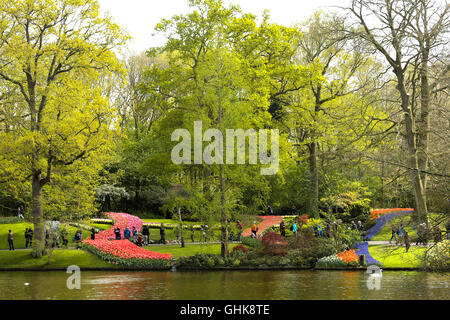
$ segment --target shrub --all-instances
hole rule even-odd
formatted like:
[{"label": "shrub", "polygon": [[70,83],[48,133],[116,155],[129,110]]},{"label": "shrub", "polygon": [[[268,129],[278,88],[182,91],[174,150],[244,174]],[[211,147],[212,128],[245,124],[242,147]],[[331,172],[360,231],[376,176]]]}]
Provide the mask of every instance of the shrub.
[{"label": "shrub", "polygon": [[235,247],[234,247],[232,251],[234,252],[239,251],[244,252],[242,253],[246,253],[248,252],[248,248],[243,245],[239,245]]},{"label": "shrub", "polygon": [[242,244],[243,244],[249,247],[253,248],[258,249],[263,247],[261,240],[256,238],[247,237],[243,237],[242,240]]},{"label": "shrub", "polygon": [[353,219],[361,216],[367,217],[370,216],[371,211],[372,209],[369,204],[370,200],[366,199],[362,200],[361,200],[351,203],[349,207],[348,206],[348,211]]},{"label": "shrub", "polygon": [[0,224],[12,224],[24,222],[24,220],[18,217],[0,217]]},{"label": "shrub", "polygon": [[317,260],[321,258],[329,256],[335,253],[336,253],[336,249],[332,239],[326,238],[314,238],[314,240],[312,246],[312,252],[311,256],[315,259]]},{"label": "shrub", "polygon": [[293,237],[289,238],[289,248],[295,249],[299,249],[306,253],[307,255],[311,253],[312,251],[312,247],[314,239],[314,234],[308,230],[304,230],[306,231],[299,232],[296,237]]},{"label": "shrub", "polygon": [[432,270],[450,270],[450,240],[445,240],[440,242],[430,249],[426,257],[426,268]]},{"label": "shrub", "polygon": [[267,232],[262,238],[262,242],[264,246],[263,253],[267,255],[280,255],[284,256],[287,252],[288,243],[287,242],[280,234],[273,232]]}]

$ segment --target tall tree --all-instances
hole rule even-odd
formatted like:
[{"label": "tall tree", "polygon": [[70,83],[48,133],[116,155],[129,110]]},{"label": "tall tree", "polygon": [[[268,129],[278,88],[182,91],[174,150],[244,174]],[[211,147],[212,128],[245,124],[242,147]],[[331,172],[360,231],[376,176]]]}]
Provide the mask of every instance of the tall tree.
[{"label": "tall tree", "polygon": [[32,212],[35,228],[35,241],[33,245],[33,257],[41,257],[44,253],[44,229],[42,203],[42,188],[52,181],[52,172],[65,166],[69,166],[105,152],[110,134],[108,128],[113,112],[107,102],[101,95],[101,89],[96,84],[102,74],[119,71],[120,66],[112,50],[127,40],[121,29],[108,18],[99,16],[99,4],[94,0],[19,0],[11,1],[1,0],[0,8],[0,79],[20,92],[20,100],[17,105],[24,106],[22,131],[16,141],[17,147],[21,154],[22,165],[27,168],[32,187]]},{"label": "tall tree", "polygon": [[[426,181],[427,177],[426,172],[428,164],[427,154],[429,137],[430,95],[431,90],[440,86],[436,82],[431,86],[429,82],[429,66],[433,53],[445,43],[445,34],[448,30],[449,5],[443,6],[428,0],[401,1],[389,0],[379,0],[368,2],[361,0],[354,0],[349,10],[359,26],[349,32],[354,36],[358,36],[366,41],[385,59],[395,76],[396,88],[400,98],[400,108],[404,116],[404,131],[407,148],[408,167],[412,182],[417,213],[420,221],[428,222],[427,214]],[[420,81],[420,90],[413,84],[418,77]],[[444,76],[449,70],[446,65],[440,76]],[[418,70],[416,78],[413,69]],[[416,99],[418,91],[420,98]]]}]

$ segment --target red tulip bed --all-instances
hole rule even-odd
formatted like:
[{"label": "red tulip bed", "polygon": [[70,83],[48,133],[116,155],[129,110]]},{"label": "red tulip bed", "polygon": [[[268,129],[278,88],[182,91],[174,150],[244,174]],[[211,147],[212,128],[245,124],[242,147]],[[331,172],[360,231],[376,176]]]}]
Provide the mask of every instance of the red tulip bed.
[{"label": "red tulip bed", "polygon": [[97,234],[95,240],[87,239],[83,241],[86,248],[93,253],[100,257],[100,258],[113,264],[122,265],[130,267],[142,267],[158,269],[163,269],[170,268],[173,264],[172,256],[169,254],[163,254],[149,251],[142,248],[127,240],[115,240],[114,229],[119,227],[122,233],[127,226],[131,231],[134,225],[138,231],[141,230],[142,222],[138,217],[123,213],[104,213],[116,222],[111,229],[103,231]]},{"label": "red tulip bed", "polygon": [[[258,233],[259,235],[266,230],[272,226],[280,224],[284,217],[280,216],[259,216],[263,221],[257,224],[258,228],[259,228]],[[243,231],[242,235],[243,237],[247,237],[251,236],[251,228],[248,228]]]}]

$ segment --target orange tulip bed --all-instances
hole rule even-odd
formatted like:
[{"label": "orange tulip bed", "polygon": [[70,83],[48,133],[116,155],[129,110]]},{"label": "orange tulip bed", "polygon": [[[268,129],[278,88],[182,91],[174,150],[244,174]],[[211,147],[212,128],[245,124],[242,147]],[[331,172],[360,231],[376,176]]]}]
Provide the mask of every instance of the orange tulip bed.
[{"label": "orange tulip bed", "polygon": [[384,215],[395,212],[412,212],[415,210],[412,208],[396,208],[392,209],[375,209],[371,211],[370,216],[372,220],[375,220],[379,218]]}]

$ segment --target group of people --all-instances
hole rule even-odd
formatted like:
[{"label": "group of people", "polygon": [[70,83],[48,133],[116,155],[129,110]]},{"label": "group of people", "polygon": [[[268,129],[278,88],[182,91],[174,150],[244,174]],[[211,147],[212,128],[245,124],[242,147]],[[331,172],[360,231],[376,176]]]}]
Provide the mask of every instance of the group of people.
[{"label": "group of people", "polygon": [[[31,248],[33,240],[34,232],[32,228],[30,227],[25,229],[25,248]],[[14,251],[15,250],[14,243],[14,234],[11,229],[8,232],[8,239],[9,249],[10,251]]]},{"label": "group of people", "polygon": [[[326,223],[324,228],[322,225],[317,225],[313,227],[313,229],[315,237],[325,237],[329,238],[331,233],[331,225],[328,223]],[[295,235],[293,236],[297,236],[298,232],[301,227],[302,222],[297,222],[297,220],[293,220],[295,221],[290,225],[290,230]],[[280,224],[279,228],[280,230],[280,234],[282,237],[286,237],[286,223],[284,219],[283,219]]]},{"label": "group of people", "polygon": [[[433,239],[435,243],[442,241],[442,231],[438,224],[431,230],[427,227],[426,223],[421,223],[417,229],[417,237],[416,246],[422,245],[427,246],[429,240]],[[397,227],[396,225],[392,225],[392,234],[389,243],[392,243],[392,239],[396,241],[394,242],[398,245],[404,244],[406,248],[406,253],[409,249],[411,244],[411,239],[408,233],[402,223]]]},{"label": "group of people", "polygon": [[[131,231],[128,227],[128,226],[124,229],[123,234],[123,239],[129,240],[133,242],[135,244],[139,246],[143,246],[144,245],[144,241],[143,234],[139,232],[135,226],[134,225]],[[122,236],[121,231],[119,227],[117,227],[114,231],[116,240],[121,240]],[[148,235],[147,238],[148,240],[149,233],[148,228],[146,232],[147,233],[148,231]]]}]

